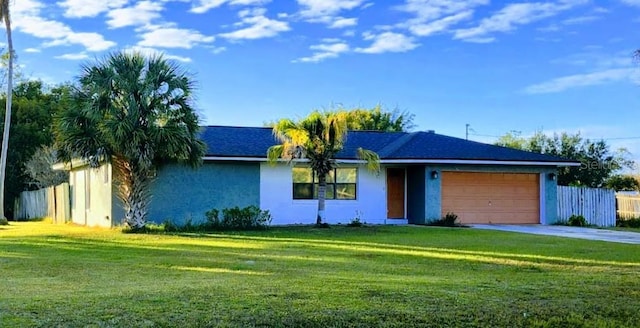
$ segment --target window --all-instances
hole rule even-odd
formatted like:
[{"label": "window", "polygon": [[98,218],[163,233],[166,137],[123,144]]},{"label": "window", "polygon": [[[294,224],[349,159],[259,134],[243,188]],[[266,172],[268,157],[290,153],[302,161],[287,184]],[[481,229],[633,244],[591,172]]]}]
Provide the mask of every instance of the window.
[{"label": "window", "polygon": [[[351,200],[356,200],[356,194],[357,168],[336,168],[327,175],[326,199]],[[293,167],[293,199],[317,199],[318,193],[318,188],[319,184],[317,175],[309,168],[299,167]]]}]

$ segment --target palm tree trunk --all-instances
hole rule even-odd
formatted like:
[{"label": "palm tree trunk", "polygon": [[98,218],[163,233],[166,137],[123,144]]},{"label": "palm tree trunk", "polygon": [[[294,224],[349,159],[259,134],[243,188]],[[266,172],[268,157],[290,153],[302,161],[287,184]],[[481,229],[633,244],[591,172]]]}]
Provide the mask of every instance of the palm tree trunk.
[{"label": "palm tree trunk", "polygon": [[318,179],[319,183],[318,190],[318,204],[317,219],[316,224],[319,225],[325,222],[325,210],[326,188],[326,174],[318,174]]},{"label": "palm tree trunk", "polygon": [[0,219],[5,218],[4,207],[4,192],[6,172],[6,165],[8,149],[8,143],[11,119],[12,96],[13,78],[13,64],[14,52],[13,48],[12,37],[8,0],[3,0],[1,5],[3,6],[3,12],[6,30],[9,55],[8,60],[7,98],[6,101],[4,127],[3,131],[2,148],[0,158]]},{"label": "palm tree trunk", "polygon": [[118,196],[122,202],[125,213],[123,222],[125,226],[135,231],[145,228],[149,201],[150,199],[148,190],[149,184],[149,170],[139,165],[122,161],[115,163],[118,177]]}]

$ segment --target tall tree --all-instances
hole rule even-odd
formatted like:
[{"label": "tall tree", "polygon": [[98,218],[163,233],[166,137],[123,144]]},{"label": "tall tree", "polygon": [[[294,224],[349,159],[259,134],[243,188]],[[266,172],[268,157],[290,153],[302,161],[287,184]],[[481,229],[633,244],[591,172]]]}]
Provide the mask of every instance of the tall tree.
[{"label": "tall tree", "polygon": [[414,115],[407,112],[402,112],[397,109],[391,111],[383,109],[381,105],[378,105],[371,109],[356,108],[348,111],[347,116],[348,130],[365,130],[378,131],[393,132],[410,131],[414,126],[413,121]]},{"label": "tall tree", "polygon": [[94,168],[107,161],[113,164],[118,197],[122,202],[125,211],[124,224],[133,230],[145,228],[148,204],[150,200],[149,187],[153,170],[167,162],[176,162],[195,167],[201,164],[206,145],[198,138],[198,117],[192,106],[193,82],[179,66],[159,56],[145,57],[138,53],[120,53],[112,54],[93,65],[83,66],[79,81],[80,87],[75,97],[75,104],[68,107],[56,121],[54,130],[59,157],[68,163],[73,158],[83,158]]},{"label": "tall tree", "polygon": [[[346,139],[348,124],[348,112],[343,111],[325,112],[313,111],[309,116],[295,122],[289,119],[282,119],[273,125],[273,133],[281,144],[270,147],[267,153],[268,160],[274,164],[279,158],[291,161],[298,159],[308,159],[311,170],[318,176],[318,207],[316,224],[320,225],[325,222],[326,177],[336,166],[335,155],[342,150]],[[366,162],[368,169],[375,171],[379,170],[379,156],[373,151],[358,148],[356,156]]]},{"label": "tall tree", "polygon": [[580,134],[571,134],[565,133],[548,136],[540,132],[538,132],[529,138],[525,138],[513,133],[508,133],[497,140],[497,145],[557,156],[582,162],[580,167],[563,167],[559,169],[558,184],[563,185],[585,186],[596,188],[603,187],[608,179],[616,171],[633,166],[633,161],[628,159],[628,152],[624,149],[619,149],[615,151],[611,151],[609,146],[604,140],[594,141],[582,138]]},{"label": "tall tree", "polygon": [[[51,127],[55,113],[65,106],[65,98],[71,88],[67,85],[60,86],[50,89],[44,86],[41,81],[25,81],[16,84],[13,90],[13,94],[10,138],[8,148],[12,150],[8,152],[5,175],[5,198],[6,202],[4,210],[6,218],[13,218],[13,201],[21,191],[33,188],[24,166],[40,146],[52,145],[53,140]],[[4,112],[0,112],[0,120],[4,119]],[[4,106],[5,98],[0,101],[0,106]]]},{"label": "tall tree", "polygon": [[2,148],[0,156],[0,219],[5,219],[4,206],[4,192],[6,173],[6,168],[8,148],[9,135],[11,119],[12,95],[13,83],[13,66],[14,52],[12,38],[9,4],[9,0],[0,0],[0,19],[4,20],[5,24],[8,49],[8,61],[7,84],[4,127],[3,128]]}]

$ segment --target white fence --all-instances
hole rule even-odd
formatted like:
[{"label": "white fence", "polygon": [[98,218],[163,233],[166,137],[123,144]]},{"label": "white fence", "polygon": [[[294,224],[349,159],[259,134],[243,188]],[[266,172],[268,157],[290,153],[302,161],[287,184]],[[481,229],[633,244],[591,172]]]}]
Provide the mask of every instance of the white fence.
[{"label": "white fence", "polygon": [[38,218],[48,218],[52,219],[54,223],[64,223],[68,221],[70,217],[69,188],[69,183],[64,183],[59,185],[33,191],[27,191],[23,192],[16,198],[14,206],[14,218],[17,220],[26,220]]},{"label": "white fence", "polygon": [[558,186],[558,219],[565,222],[571,215],[580,215],[584,217],[589,224],[604,227],[616,226],[616,193],[612,190],[604,189]]},{"label": "white fence", "polygon": [[617,206],[617,214],[619,218],[623,219],[636,218],[640,217],[640,195],[632,195],[626,194],[618,193],[616,194]]}]

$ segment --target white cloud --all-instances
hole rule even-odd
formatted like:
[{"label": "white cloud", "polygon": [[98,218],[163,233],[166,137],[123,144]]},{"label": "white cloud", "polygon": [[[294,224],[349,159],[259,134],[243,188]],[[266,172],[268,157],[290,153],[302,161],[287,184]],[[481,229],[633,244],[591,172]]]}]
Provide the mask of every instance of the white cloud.
[{"label": "white cloud", "polygon": [[228,49],[225,47],[214,47],[212,51],[210,51],[214,54],[219,54],[226,51]]},{"label": "white cloud", "polygon": [[149,25],[152,20],[160,17],[160,13],[164,8],[161,3],[149,1],[141,1],[136,3],[136,5],[132,7],[120,8],[109,11],[107,15],[110,19],[106,21],[110,28],[119,28],[129,26]]},{"label": "white cloud", "polygon": [[604,53],[600,51],[601,47],[599,46],[590,46],[585,48],[586,51],[573,54],[563,57],[555,59],[550,62],[553,64],[579,66],[587,66],[599,70],[614,68],[627,68],[633,66],[632,51],[622,51],[615,53]]},{"label": "white cloud", "polygon": [[197,31],[172,27],[160,27],[153,30],[140,34],[142,39],[137,45],[141,47],[182,48],[189,49],[198,44],[205,43],[211,43],[216,39],[212,36],[206,36]]},{"label": "white cloud", "polygon": [[605,84],[605,83],[620,82],[624,81],[634,83],[640,83],[640,71],[636,68],[616,68],[590,73],[572,75],[553,79],[549,81],[533,85],[530,86],[524,89],[524,93],[533,94],[554,93],[563,91],[574,88]]},{"label": "white cloud", "polygon": [[600,19],[602,18],[600,16],[590,15],[587,16],[581,16],[569,18],[562,21],[563,25],[577,25],[595,21]]},{"label": "white cloud", "polygon": [[473,11],[468,10],[433,21],[426,23],[422,23],[409,26],[409,29],[414,35],[423,37],[431,35],[439,32],[446,31],[449,27],[469,18],[473,15]]},{"label": "white cloud", "polygon": [[42,18],[34,16],[28,17],[21,17],[14,20],[14,27],[24,33],[40,38],[52,40],[45,43],[45,46],[50,46],[69,45],[76,44],[84,46],[88,51],[104,51],[116,45],[115,42],[105,40],[103,36],[97,33],[82,33],[74,32],[66,25],[58,21],[46,20]]},{"label": "white cloud", "polygon": [[198,0],[196,5],[191,8],[190,12],[199,14],[208,12],[210,10],[221,6],[225,4],[234,5],[261,5],[270,2],[270,0]]},{"label": "white cloud", "polygon": [[336,17],[336,19],[328,25],[329,28],[333,28],[336,29],[354,26],[357,25],[358,18],[350,18]]},{"label": "white cloud", "polygon": [[561,12],[587,2],[587,0],[566,0],[557,3],[547,2],[523,3],[515,3],[509,4],[493,15],[482,20],[478,26],[472,28],[460,29],[456,30],[453,38],[474,42],[478,40],[494,40],[489,34],[496,32],[507,32],[513,30],[519,25],[523,25],[556,15]]},{"label": "white cloud", "polygon": [[398,10],[412,14],[414,17],[395,25],[398,28],[408,29],[412,34],[422,37],[449,30],[453,26],[472,17],[475,7],[488,4],[489,0],[405,0],[405,4],[394,7]]},{"label": "white cloud", "polygon": [[101,34],[95,33],[75,32],[67,25],[62,22],[41,17],[41,11],[43,4],[37,1],[31,0],[17,1],[13,9],[13,27],[18,31],[43,39],[50,39],[43,45],[45,46],[73,45],[74,44],[83,46],[89,51],[103,51],[113,47],[117,44],[111,41],[105,40]]},{"label": "white cloud", "polygon": [[458,13],[467,11],[478,6],[488,4],[490,0],[410,0],[406,0],[405,4],[397,7],[398,10],[408,12],[413,14],[416,16],[412,23],[423,23],[429,21],[436,20],[448,15],[453,15]]},{"label": "white cloud", "polygon": [[240,22],[234,24],[234,26],[245,27],[235,31],[221,34],[219,36],[232,40],[249,39],[256,39],[273,37],[279,34],[279,33],[289,31],[290,28],[287,22],[270,19],[265,16],[266,10],[262,8],[257,8],[250,10],[242,10],[237,14],[241,18]]},{"label": "white cloud", "polygon": [[28,48],[24,49],[25,52],[30,53],[40,53],[41,51],[41,49],[35,48]]},{"label": "white cloud", "polygon": [[361,5],[365,0],[297,0],[298,4],[303,8],[300,12],[301,15],[305,17],[313,17],[332,16],[344,10],[350,10],[355,8]]},{"label": "white cloud", "polygon": [[22,1],[18,1],[12,2],[11,13],[13,19],[15,19],[17,15],[18,17],[22,16],[31,15],[39,15],[40,9],[44,6],[39,1],[33,0],[24,0]]},{"label": "white cloud", "polygon": [[325,39],[322,44],[314,45],[310,46],[311,50],[315,51],[311,56],[299,58],[292,62],[319,62],[329,58],[335,58],[342,54],[350,51],[349,45],[341,40],[337,39]]},{"label": "white cloud", "polygon": [[127,4],[129,0],[64,0],[57,5],[65,9],[64,15],[65,17],[74,18],[95,17],[98,15],[111,9],[119,8]]},{"label": "white cloud", "polygon": [[89,58],[89,57],[86,53],[82,52],[80,53],[73,53],[57,56],[54,57],[58,59],[71,60],[81,60]]},{"label": "white cloud", "polygon": [[164,51],[149,47],[133,46],[135,47],[130,47],[125,49],[124,51],[129,52],[136,52],[148,57],[162,55],[166,59],[175,60],[183,62],[192,62],[191,58],[182,56],[172,55]]},{"label": "white cloud", "polygon": [[357,18],[345,18],[340,16],[339,13],[346,10],[351,10],[359,7],[364,8],[370,6],[367,4],[363,4],[365,0],[296,0],[301,8],[301,9],[297,15],[307,22],[316,23],[321,23],[325,24],[330,28],[342,28],[357,25]]},{"label": "white cloud", "polygon": [[374,54],[390,52],[405,52],[414,49],[419,46],[412,37],[407,36],[403,34],[391,32],[386,32],[376,35],[365,33],[363,38],[366,40],[373,40],[372,45],[366,48],[356,48],[355,52]]},{"label": "white cloud", "polygon": [[621,0],[622,3],[632,6],[636,6],[640,7],[640,0]]}]

